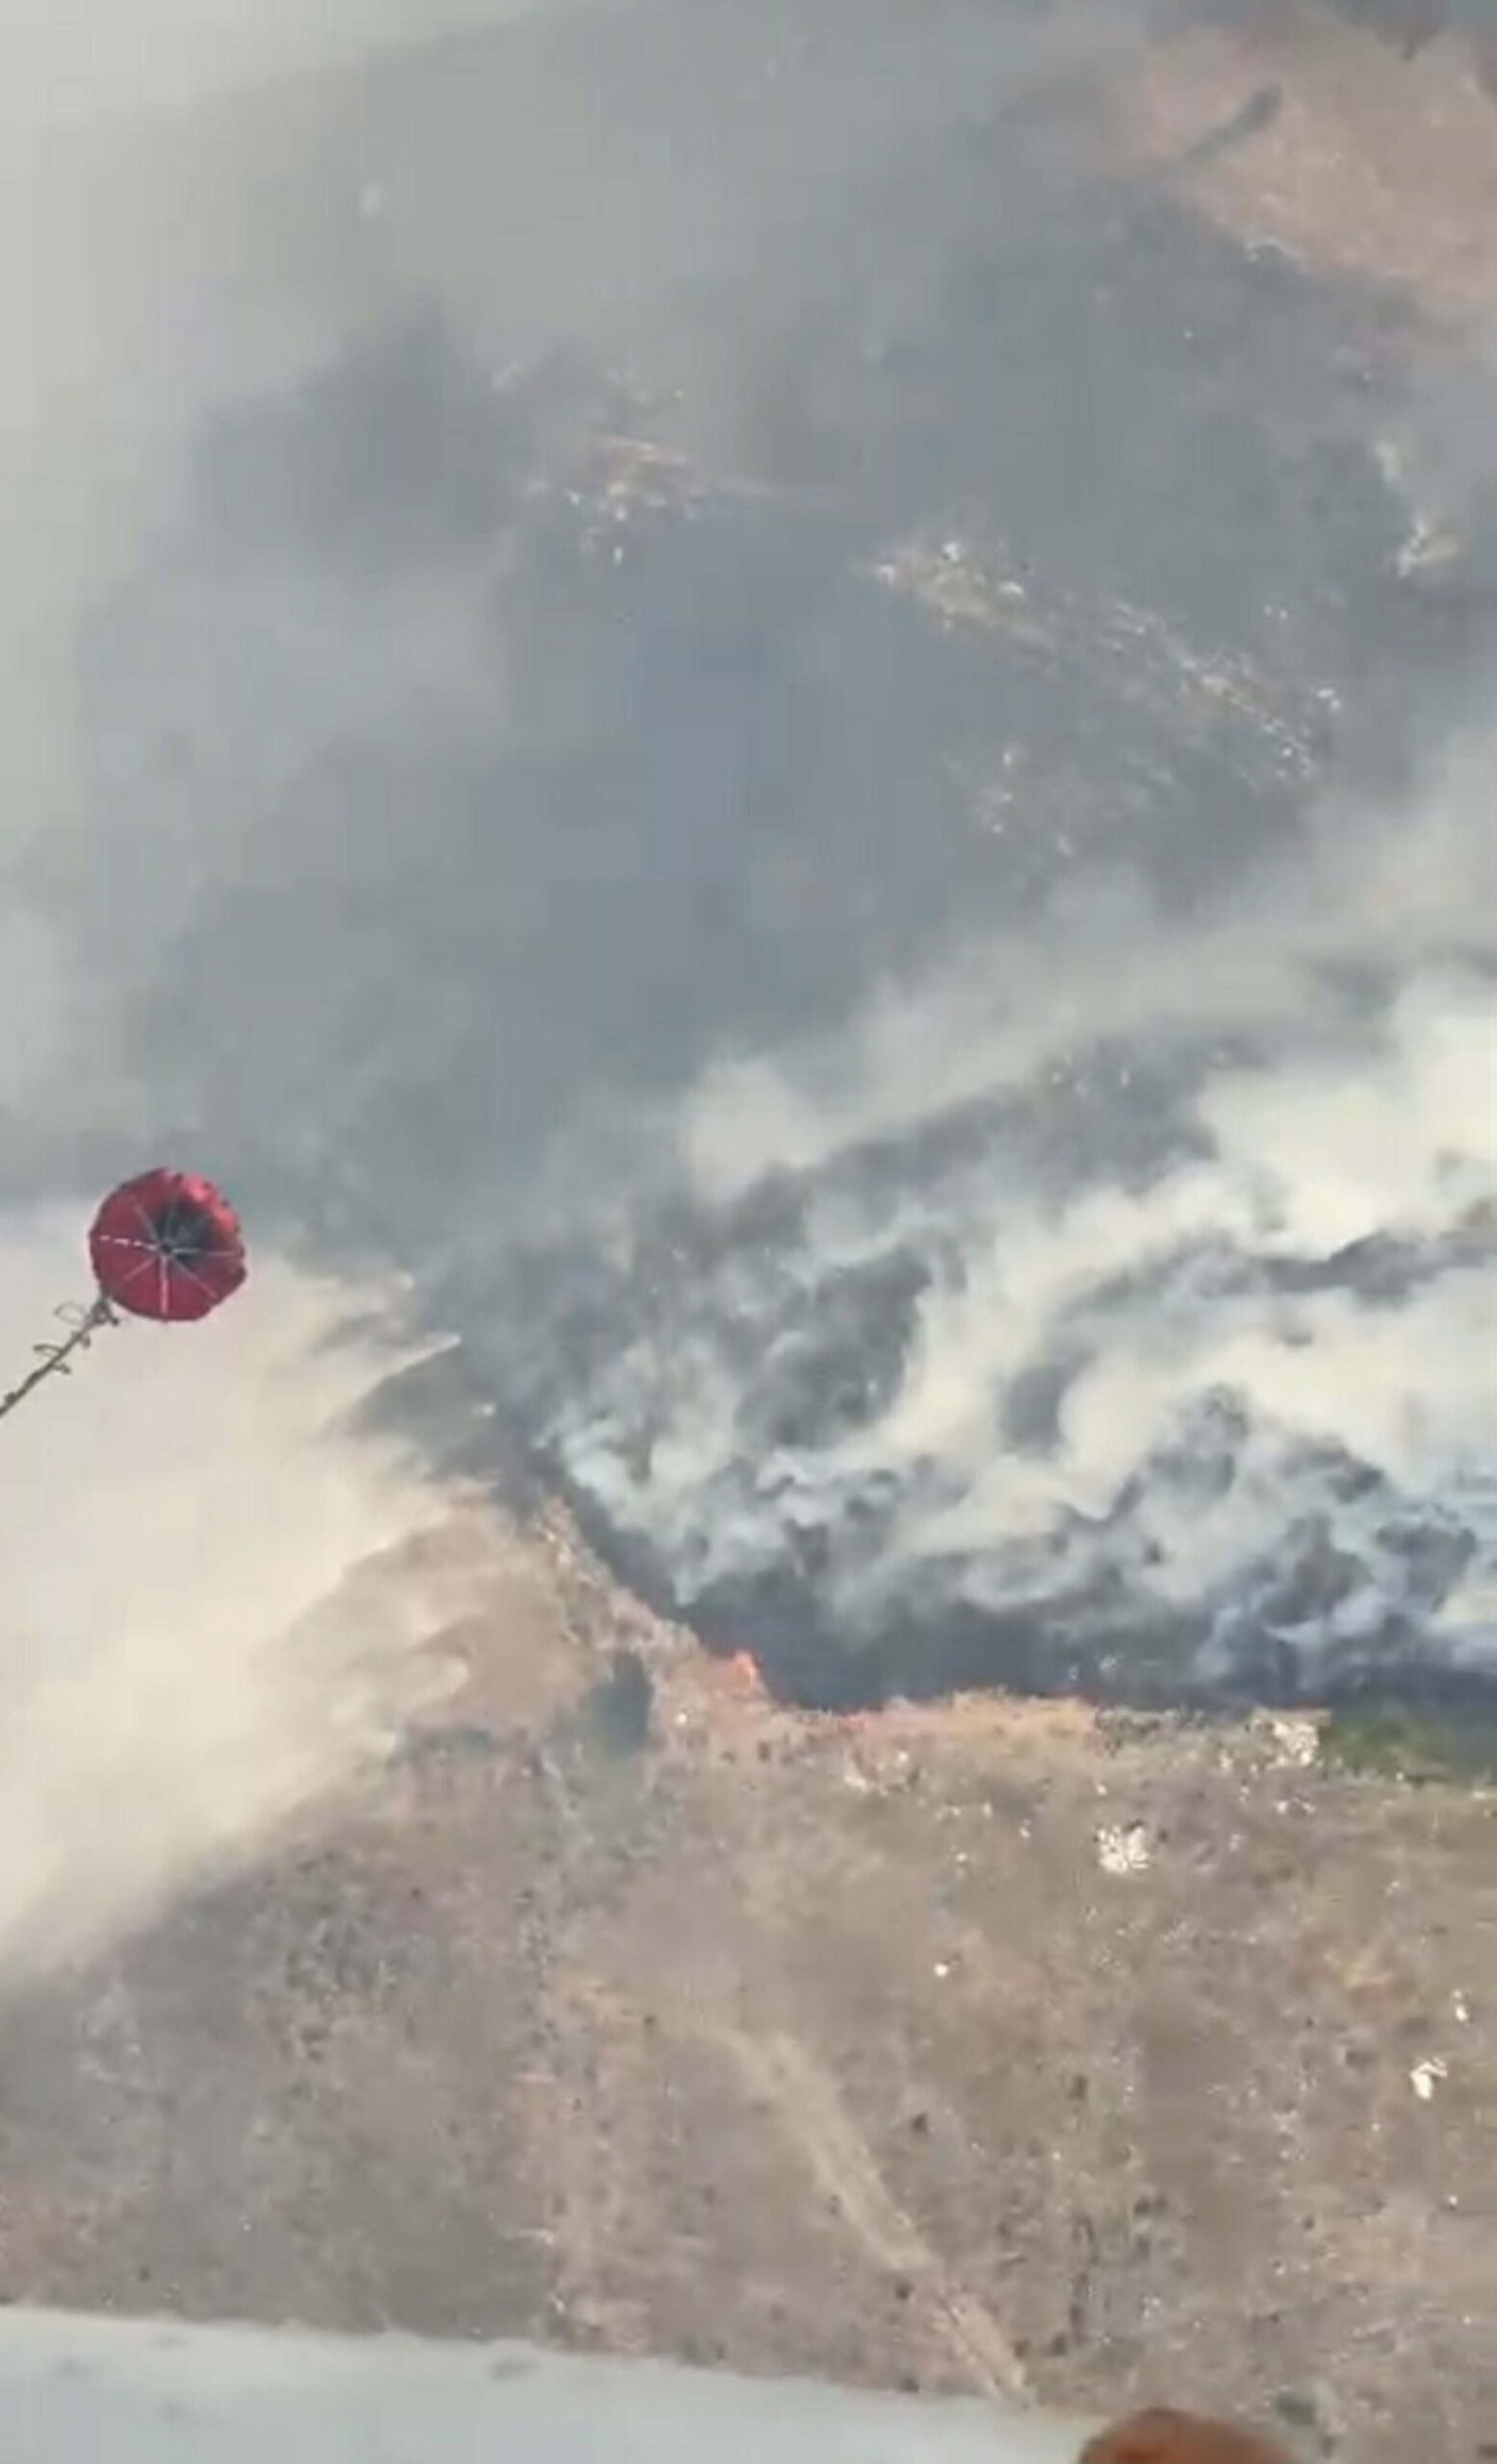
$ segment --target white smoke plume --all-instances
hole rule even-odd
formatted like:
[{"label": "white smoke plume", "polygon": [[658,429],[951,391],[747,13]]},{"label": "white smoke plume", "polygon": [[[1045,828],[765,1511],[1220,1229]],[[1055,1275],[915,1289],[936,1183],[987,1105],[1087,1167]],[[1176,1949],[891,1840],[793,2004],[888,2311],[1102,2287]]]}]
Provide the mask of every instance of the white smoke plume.
[{"label": "white smoke plume", "polygon": [[[1417,800],[1358,835],[1329,811],[1310,845],[1195,916],[1094,902],[1020,939],[995,938],[927,987],[885,1002],[831,1043],[713,1073],[684,1108],[681,1149],[697,1205],[719,1231],[639,1308],[640,1330],[601,1360],[593,1385],[553,1402],[548,1435],[574,1484],[705,1621],[760,1641],[796,1612],[843,1637],[852,1686],[940,1684],[957,1671],[991,1671],[1130,1693],[1340,1684],[1407,1656],[1453,1668],[1491,1667],[1497,1649],[1497,1423],[1490,1383],[1497,1250],[1497,899],[1483,742],[1466,741]],[[1087,1124],[1137,1109],[1140,1087],[1174,1065],[1183,1074],[1123,1177],[1099,1173]]]}]

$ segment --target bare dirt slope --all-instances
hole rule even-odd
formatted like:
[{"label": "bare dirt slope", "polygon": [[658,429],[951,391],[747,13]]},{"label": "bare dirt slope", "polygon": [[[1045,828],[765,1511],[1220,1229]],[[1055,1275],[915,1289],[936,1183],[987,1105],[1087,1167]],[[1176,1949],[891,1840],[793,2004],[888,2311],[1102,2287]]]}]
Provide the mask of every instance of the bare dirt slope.
[{"label": "bare dirt slope", "polygon": [[[518,2332],[858,2380],[1003,2389],[1103,2410],[1160,2392],[1298,2426],[1312,2455],[1476,2457],[1497,2409],[1489,2252],[1497,2223],[1497,1899],[1490,1796],[1329,1773],[1303,1722],[1186,1729],[986,1701],[842,1721],[779,1711],[741,1663],[716,1662],[607,1590],[559,1523],[509,1535],[479,1520],[444,1542],[487,1563],[493,1611],[470,1636],[471,1682],[359,1797],[251,1875],[221,1883],[99,1964],[12,1997],[0,2032],[0,2291],[48,2302],[478,2333]],[[637,1689],[613,1670],[620,1646],[637,1651],[653,1681],[649,1741],[637,1742]]]},{"label": "bare dirt slope", "polygon": [[1374,26],[1348,25],[1331,7],[1294,0],[1254,0],[1239,9],[1183,11],[1178,32],[1145,51],[1112,87],[1109,109],[1125,159],[1166,179],[1212,218],[1254,241],[1278,243],[1323,269],[1403,286],[1436,317],[1485,318],[1497,299],[1497,26],[1482,39],[1458,30],[1445,32],[1409,58]]}]

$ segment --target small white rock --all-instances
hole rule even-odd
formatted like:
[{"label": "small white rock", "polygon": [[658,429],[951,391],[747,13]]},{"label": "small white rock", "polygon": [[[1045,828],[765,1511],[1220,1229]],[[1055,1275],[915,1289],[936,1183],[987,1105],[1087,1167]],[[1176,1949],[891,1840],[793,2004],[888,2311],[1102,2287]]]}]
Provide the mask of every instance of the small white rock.
[{"label": "small white rock", "polygon": [[1119,1877],[1136,1874],[1147,1869],[1151,1861],[1151,1854],[1145,1825],[1136,1822],[1126,1826],[1105,1826],[1096,1834],[1098,1862],[1105,1872]]}]

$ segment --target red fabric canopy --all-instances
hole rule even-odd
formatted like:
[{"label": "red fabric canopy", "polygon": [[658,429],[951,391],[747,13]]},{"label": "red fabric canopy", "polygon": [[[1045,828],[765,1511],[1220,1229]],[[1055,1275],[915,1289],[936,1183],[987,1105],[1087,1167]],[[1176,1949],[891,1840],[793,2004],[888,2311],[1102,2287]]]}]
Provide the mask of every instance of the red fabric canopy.
[{"label": "red fabric canopy", "polygon": [[205,1317],[242,1286],[247,1271],[239,1219],[225,1196],[206,1179],[158,1168],[119,1187],[103,1202],[90,1233],[90,1257],[102,1298],[128,1313],[164,1322],[196,1321]]}]

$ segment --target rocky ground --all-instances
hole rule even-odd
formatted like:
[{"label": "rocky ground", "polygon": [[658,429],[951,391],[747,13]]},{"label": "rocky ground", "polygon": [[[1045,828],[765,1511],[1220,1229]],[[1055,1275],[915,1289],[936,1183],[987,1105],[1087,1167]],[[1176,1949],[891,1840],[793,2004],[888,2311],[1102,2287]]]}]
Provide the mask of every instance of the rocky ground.
[{"label": "rocky ground", "polygon": [[1313,2455],[1478,2457],[1497,2405],[1488,2257],[1497,2219],[1496,1797],[1477,1786],[1337,1769],[1313,1720],[1187,1726],[983,1699],[841,1720],[780,1710],[744,1661],[715,1661],[614,1593],[557,1519],[521,1531],[481,1510],[428,1545],[465,1556],[488,1592],[464,1691],[399,1744],[379,1777],[253,1871],[223,1879],[111,1956],[10,1999],[0,2036],[0,2291],[52,2303],[479,2334],[517,2333],[876,2383],[989,2388],[1099,2410],[1160,2395],[1278,2422]]}]

